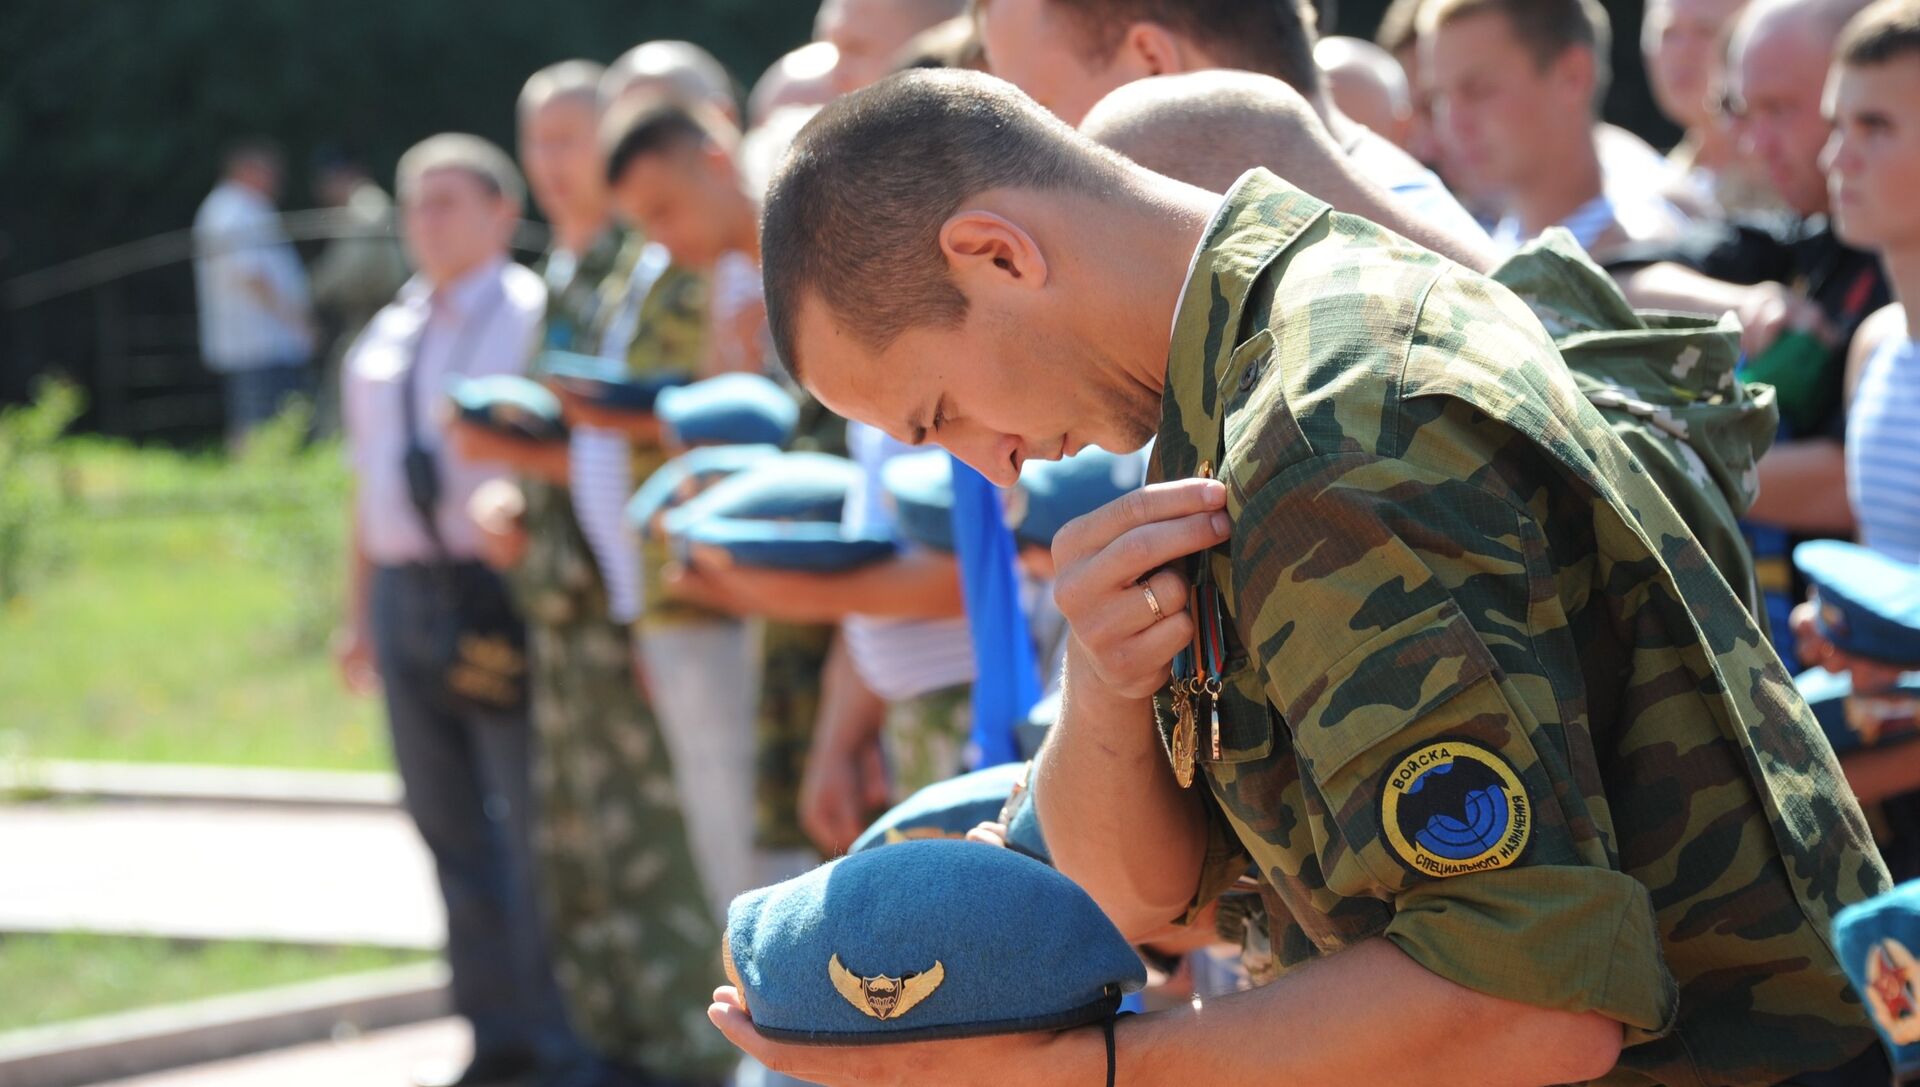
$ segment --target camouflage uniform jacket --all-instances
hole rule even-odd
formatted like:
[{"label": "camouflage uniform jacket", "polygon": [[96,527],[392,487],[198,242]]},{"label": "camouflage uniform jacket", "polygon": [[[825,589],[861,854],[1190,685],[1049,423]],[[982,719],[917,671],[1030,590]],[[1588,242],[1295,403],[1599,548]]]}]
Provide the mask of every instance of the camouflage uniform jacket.
[{"label": "camouflage uniform jacket", "polygon": [[1256,171],[1231,192],[1202,244],[1175,326],[1153,478],[1184,478],[1210,459],[1227,486],[1233,539],[1189,564],[1219,585],[1228,613],[1225,687],[1216,742],[1202,716],[1200,749],[1211,838],[1196,904],[1212,900],[1253,867],[1267,906],[1277,970],[1382,934],[1430,971],[1482,992],[1542,1007],[1598,1012],[1625,1024],[1627,1048],[1605,1084],[1767,1084],[1848,1061],[1874,1039],[1827,942],[1833,913],[1888,886],[1862,816],[1792,681],[1678,516],[1580,391],[1539,323],[1509,291]]},{"label": "camouflage uniform jacket", "polygon": [[1757,462],[1772,444],[1780,423],[1775,393],[1771,386],[1745,384],[1734,375],[1738,360],[1738,325],[1730,316],[1715,320],[1679,314],[1635,311],[1611,278],[1588,258],[1566,231],[1554,227],[1492,271],[1489,276],[1524,300],[1551,335],[1576,384],[1651,477],[1751,614],[1762,615],[1754,558],[1738,523],[1758,494]]}]

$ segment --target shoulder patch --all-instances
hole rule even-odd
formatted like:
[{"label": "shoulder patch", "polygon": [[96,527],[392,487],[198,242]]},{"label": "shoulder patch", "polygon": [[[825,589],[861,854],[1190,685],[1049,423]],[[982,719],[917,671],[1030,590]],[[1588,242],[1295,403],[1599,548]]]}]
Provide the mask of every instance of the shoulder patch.
[{"label": "shoulder patch", "polygon": [[1503,757],[1478,744],[1457,740],[1439,740],[1409,750],[1393,762],[1386,771],[1380,787],[1380,822],[1389,850],[1406,866],[1423,876],[1446,877],[1505,868],[1520,858],[1531,840],[1532,806],[1517,775]]}]

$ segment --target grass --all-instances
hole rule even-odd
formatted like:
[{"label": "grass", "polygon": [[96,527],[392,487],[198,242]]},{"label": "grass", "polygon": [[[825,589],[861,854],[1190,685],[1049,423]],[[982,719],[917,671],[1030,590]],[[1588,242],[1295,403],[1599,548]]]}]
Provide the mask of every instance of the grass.
[{"label": "grass", "polygon": [[186,1000],[218,996],[423,961],[431,957],[428,953],[359,947],[317,947],[249,942],[206,942],[68,933],[49,935],[0,935],[0,1031],[27,1027]]},{"label": "grass", "polygon": [[324,643],[339,594],[346,485],[337,447],[323,447],[235,463],[220,455],[139,449],[98,439],[68,439],[58,448],[60,498],[33,531],[48,560],[23,593],[0,609],[0,757],[96,759],[335,769],[380,769],[390,765],[377,703],[342,691]]}]

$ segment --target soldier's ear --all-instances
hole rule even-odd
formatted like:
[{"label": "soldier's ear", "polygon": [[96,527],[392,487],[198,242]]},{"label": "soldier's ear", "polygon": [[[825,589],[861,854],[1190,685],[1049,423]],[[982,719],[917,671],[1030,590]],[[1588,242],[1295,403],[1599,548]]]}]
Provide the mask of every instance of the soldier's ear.
[{"label": "soldier's ear", "polygon": [[977,290],[1038,289],[1046,284],[1049,269],[1041,250],[1029,232],[1000,214],[978,209],[963,209],[953,214],[943,225],[939,235],[940,245],[959,289],[971,298]]},{"label": "soldier's ear", "polygon": [[1122,75],[1139,78],[1184,72],[1192,67],[1184,56],[1180,40],[1161,24],[1150,21],[1141,21],[1132,24],[1123,35],[1119,49],[1109,66],[1119,65]]}]

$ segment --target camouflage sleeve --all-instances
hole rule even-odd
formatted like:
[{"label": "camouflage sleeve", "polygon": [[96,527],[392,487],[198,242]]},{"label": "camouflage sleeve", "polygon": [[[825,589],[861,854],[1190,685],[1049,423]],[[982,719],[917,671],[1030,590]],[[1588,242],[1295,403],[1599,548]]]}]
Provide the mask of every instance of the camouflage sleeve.
[{"label": "camouflage sleeve", "polygon": [[[1629,1026],[1629,1043],[1656,1036],[1671,1027],[1678,1003],[1646,887],[1619,869],[1610,819],[1584,720],[1561,721],[1558,710],[1583,681],[1576,663],[1545,661],[1532,636],[1554,595],[1553,562],[1531,513],[1467,480],[1352,448],[1309,457],[1278,472],[1244,502],[1233,547],[1232,589],[1238,634],[1258,658],[1267,701],[1278,711],[1295,753],[1311,852],[1302,863],[1339,899],[1390,903],[1385,935],[1427,969],[1476,991],[1540,1007],[1598,1012]],[[1415,441],[1449,444],[1439,433]]]}]

